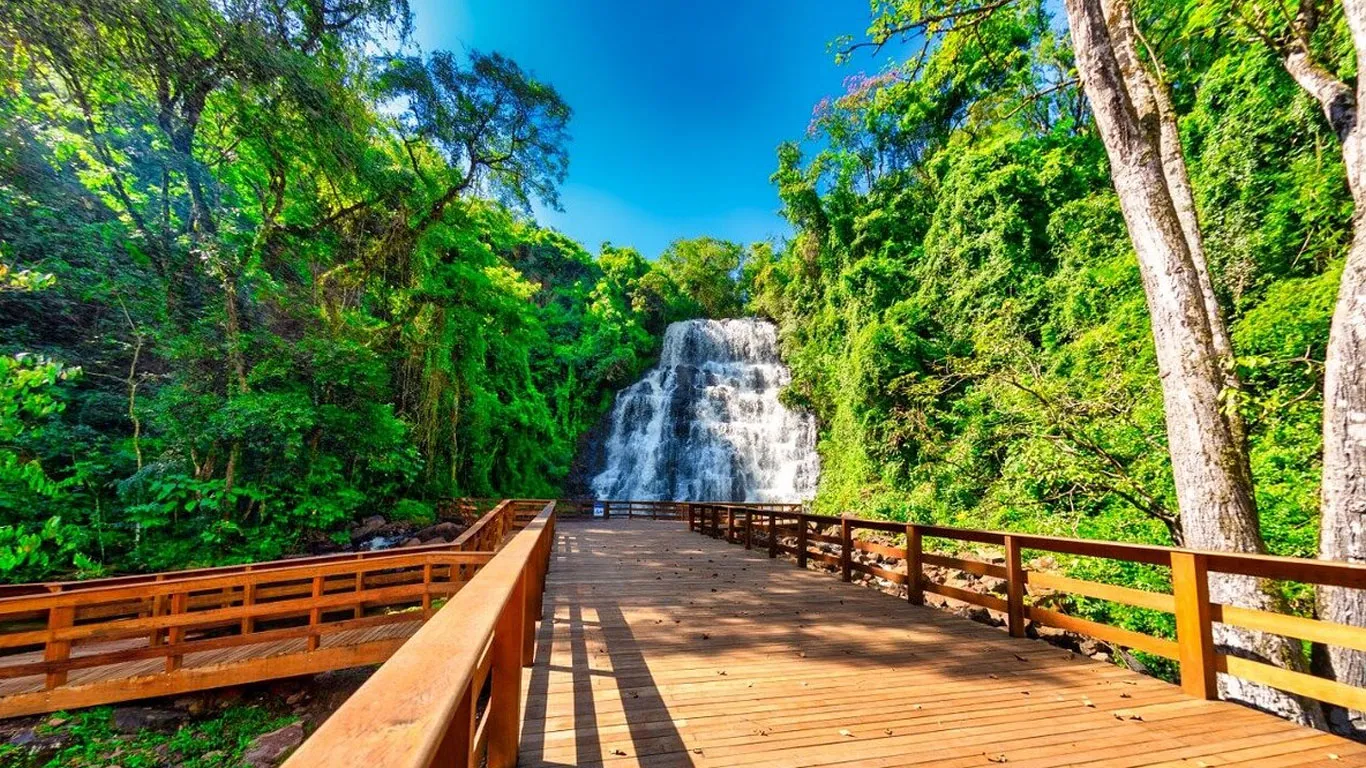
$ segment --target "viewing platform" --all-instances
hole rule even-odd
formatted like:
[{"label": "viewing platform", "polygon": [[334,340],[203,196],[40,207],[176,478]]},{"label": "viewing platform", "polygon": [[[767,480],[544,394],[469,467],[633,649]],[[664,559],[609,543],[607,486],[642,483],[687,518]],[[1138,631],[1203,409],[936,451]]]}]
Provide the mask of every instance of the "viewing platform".
[{"label": "viewing platform", "polygon": [[[333,766],[904,766],[1366,765],[1366,746],[1216,698],[1215,673],[1233,674],[1315,698],[1352,705],[1362,702],[1360,689],[1220,653],[1209,637],[1213,622],[1225,621],[1353,647],[1366,644],[1363,630],[1210,603],[1206,573],[1223,571],[1355,586],[1366,584],[1365,566],[815,516],[792,506],[615,502],[605,510],[547,501],[502,502],[452,544],[84,583],[11,588],[0,603],[0,712],[9,716],[385,662],[285,763],[290,768]],[[1077,580],[1024,568],[1023,549],[1171,566],[1174,591],[1166,594]],[[1178,639],[1151,637],[1044,609],[1033,593],[1046,588],[1175,613]],[[1175,660],[1183,673],[1180,687],[1025,636],[1026,621],[1060,627]],[[1004,580],[1004,595],[971,592],[924,579],[926,565]],[[1007,619],[996,629],[920,603],[927,593],[988,607]],[[960,558],[925,549],[922,541],[956,539],[1004,551],[1004,563]],[[903,587],[900,597],[848,582],[861,574]]]},{"label": "viewing platform", "polygon": [[535,665],[529,670],[518,766],[979,766],[1003,763],[1014,766],[1366,765],[1366,747],[1234,704],[1190,697],[1176,686],[1036,640],[1016,639],[997,629],[769,558],[765,550],[747,550],[689,533],[677,523],[615,520],[563,524],[551,563]]}]

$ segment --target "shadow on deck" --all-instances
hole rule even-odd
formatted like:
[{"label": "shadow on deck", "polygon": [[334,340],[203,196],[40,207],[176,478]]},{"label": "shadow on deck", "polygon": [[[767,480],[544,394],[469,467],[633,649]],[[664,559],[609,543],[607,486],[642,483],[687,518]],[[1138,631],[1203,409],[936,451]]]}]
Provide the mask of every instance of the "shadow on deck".
[{"label": "shadow on deck", "polygon": [[1011,639],[1004,632],[853,585],[691,533],[677,522],[595,521],[564,524],[558,531],[534,666],[527,678],[519,764],[548,766],[931,765],[939,766],[1024,765],[1366,765],[1366,747],[1232,704],[1188,697],[1178,687],[1036,641]]}]

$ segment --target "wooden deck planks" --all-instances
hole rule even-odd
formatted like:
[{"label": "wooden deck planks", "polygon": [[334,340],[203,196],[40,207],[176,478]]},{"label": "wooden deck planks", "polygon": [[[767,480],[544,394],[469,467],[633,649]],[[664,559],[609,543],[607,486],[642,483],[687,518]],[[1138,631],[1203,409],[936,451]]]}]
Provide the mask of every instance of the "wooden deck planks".
[{"label": "wooden deck planks", "polygon": [[561,524],[548,582],[535,664],[526,677],[520,765],[559,766],[986,766],[1003,757],[1012,766],[1366,765],[1366,747],[1232,704],[1192,699],[1175,686],[1081,657],[1038,641],[1022,640],[934,609],[919,607],[768,556],[689,533],[677,522],[611,520]]}]

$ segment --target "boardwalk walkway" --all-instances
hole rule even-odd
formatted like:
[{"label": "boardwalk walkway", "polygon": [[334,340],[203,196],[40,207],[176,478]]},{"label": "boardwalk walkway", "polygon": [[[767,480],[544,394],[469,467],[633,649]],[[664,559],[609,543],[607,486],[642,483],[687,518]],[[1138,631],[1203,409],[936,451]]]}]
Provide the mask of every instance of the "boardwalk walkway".
[{"label": "boardwalk walkway", "polygon": [[1004,632],[891,597],[692,533],[677,522],[615,521],[564,522],[558,529],[547,589],[535,663],[527,676],[519,765],[552,766],[855,766],[1057,766],[1366,765],[1366,747],[1235,705],[1189,698],[1177,687],[1073,654],[1042,642],[1010,639]]}]

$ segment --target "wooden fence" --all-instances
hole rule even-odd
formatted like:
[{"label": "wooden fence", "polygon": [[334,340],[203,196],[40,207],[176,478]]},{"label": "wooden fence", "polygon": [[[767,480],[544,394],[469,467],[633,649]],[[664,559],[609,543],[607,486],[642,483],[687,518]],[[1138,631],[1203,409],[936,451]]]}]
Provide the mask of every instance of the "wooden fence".
[{"label": "wooden fence", "polygon": [[[1212,602],[1209,596],[1209,574],[1232,574],[1315,585],[1366,588],[1366,565],[1350,563],[1187,549],[816,515],[789,511],[763,511],[736,505],[692,504],[689,529],[752,548],[761,543],[772,557],[789,553],[803,569],[812,560],[835,567],[846,582],[857,572],[905,585],[909,602],[922,605],[925,592],[1004,613],[1011,636],[1025,636],[1025,620],[1074,632],[1178,662],[1184,691],[1207,700],[1217,698],[1216,673],[1226,674],[1302,696],[1357,710],[1366,710],[1366,689],[1218,651],[1213,640],[1213,625],[1217,623],[1366,652],[1366,628]],[[1170,570],[1172,592],[1157,592],[1077,579],[1025,568],[1025,550],[1139,563]],[[1066,593],[1174,614],[1177,639],[1158,637],[1061,613],[1036,604],[1030,599],[1037,592]],[[1005,581],[1004,597],[927,581],[923,567],[932,565]],[[1004,548],[1004,564],[926,552],[926,537]],[[855,560],[854,551],[904,560],[903,571]],[[902,547],[859,539],[859,530],[905,538]]]},{"label": "wooden fence", "polygon": [[549,502],[452,600],[396,653],[285,762],[285,768],[329,768],[340,764],[416,768],[428,766],[505,768],[517,764],[522,667],[530,666],[534,655],[535,623],[541,617],[544,582],[554,541],[555,502]]},{"label": "wooden fence", "polygon": [[455,595],[490,559],[508,535],[528,522],[545,502],[505,501],[494,507],[452,542],[392,550],[342,554],[119,578],[32,585],[0,599],[0,718],[244,683],[383,661],[403,643],[413,626],[431,617],[434,602]]}]

